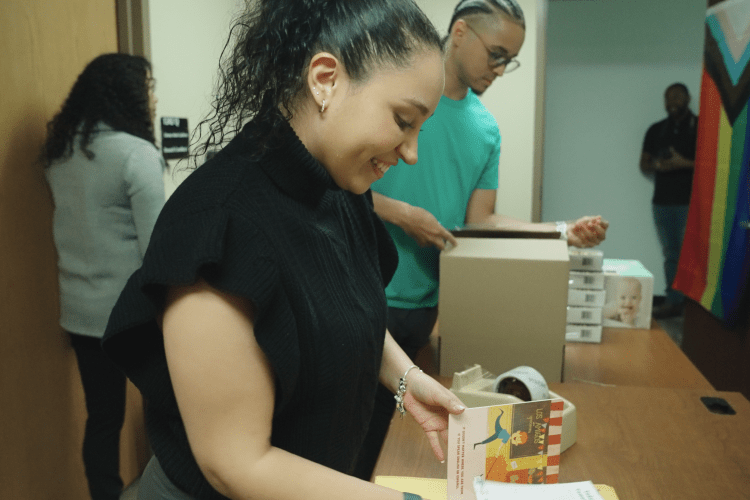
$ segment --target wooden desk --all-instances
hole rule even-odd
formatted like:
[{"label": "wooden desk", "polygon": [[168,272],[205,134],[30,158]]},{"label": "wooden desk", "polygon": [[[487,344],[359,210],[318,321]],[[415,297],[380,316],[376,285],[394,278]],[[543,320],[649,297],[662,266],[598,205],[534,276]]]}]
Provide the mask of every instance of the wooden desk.
[{"label": "wooden desk", "polygon": [[[603,328],[602,342],[598,344],[569,342],[565,344],[565,355],[563,371],[563,382],[584,381],[602,384],[623,385],[650,387],[692,388],[712,390],[713,386],[708,381],[662,328],[653,321],[651,329]],[[439,332],[437,324],[431,336],[431,342],[419,352],[415,361],[424,371],[432,376],[437,376],[439,372]]]},{"label": "wooden desk", "polygon": [[585,381],[606,384],[648,387],[714,389],[708,381],[668,335],[657,326],[649,330],[642,329],[604,328],[601,344],[579,343],[565,343],[564,382]]},{"label": "wooden desk", "polygon": [[[642,387],[604,387],[581,383],[551,383],[551,389],[575,404],[577,408],[577,442],[561,455],[560,482],[587,480],[614,487],[621,500],[657,499],[750,499],[750,403],[741,394],[709,390]],[[436,460],[419,426],[410,418],[401,419],[395,418],[392,423],[373,476],[383,475],[446,478],[447,467]],[[733,416],[712,414],[706,409],[699,398],[708,395],[724,397],[738,413]]]}]

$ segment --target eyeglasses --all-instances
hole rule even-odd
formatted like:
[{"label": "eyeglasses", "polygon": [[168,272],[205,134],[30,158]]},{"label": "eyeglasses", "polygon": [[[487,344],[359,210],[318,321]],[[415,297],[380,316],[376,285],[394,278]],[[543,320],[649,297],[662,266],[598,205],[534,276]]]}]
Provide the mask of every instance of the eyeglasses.
[{"label": "eyeglasses", "polygon": [[467,23],[466,25],[477,37],[487,51],[489,58],[489,64],[493,69],[501,66],[505,66],[504,72],[507,73],[514,71],[520,67],[520,62],[514,58],[508,58],[503,54],[497,52],[490,49],[478,33]]}]

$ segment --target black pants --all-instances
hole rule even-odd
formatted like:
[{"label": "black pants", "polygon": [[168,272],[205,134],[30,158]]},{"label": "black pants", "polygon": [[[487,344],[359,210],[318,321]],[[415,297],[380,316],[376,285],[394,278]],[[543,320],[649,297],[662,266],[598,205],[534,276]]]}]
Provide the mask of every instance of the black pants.
[{"label": "black pants", "polygon": [[[410,310],[389,307],[387,324],[389,332],[410,358],[414,360],[419,350],[429,342],[429,337],[437,320],[437,307]],[[394,394],[381,384],[376,395],[375,406],[366,437],[354,468],[353,475],[361,479],[370,480],[388,430],[395,408]]]},{"label": "black pants", "polygon": [[76,355],[84,391],[87,414],[83,447],[83,461],[92,500],[118,500],[123,488],[123,483],[119,473],[119,454],[120,434],[124,421],[126,394],[126,377],[104,354],[100,345],[100,338],[71,334],[71,343]]}]

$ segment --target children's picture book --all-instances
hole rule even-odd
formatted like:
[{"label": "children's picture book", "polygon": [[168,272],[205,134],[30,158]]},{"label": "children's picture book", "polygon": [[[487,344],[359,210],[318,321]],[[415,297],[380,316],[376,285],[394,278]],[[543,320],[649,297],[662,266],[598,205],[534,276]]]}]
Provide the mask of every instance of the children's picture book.
[{"label": "children's picture book", "polygon": [[473,486],[475,478],[491,481],[525,484],[549,484],[558,482],[560,448],[562,424],[563,400],[553,399],[474,408],[467,408],[461,415],[449,415],[448,457],[448,500],[476,500]]}]

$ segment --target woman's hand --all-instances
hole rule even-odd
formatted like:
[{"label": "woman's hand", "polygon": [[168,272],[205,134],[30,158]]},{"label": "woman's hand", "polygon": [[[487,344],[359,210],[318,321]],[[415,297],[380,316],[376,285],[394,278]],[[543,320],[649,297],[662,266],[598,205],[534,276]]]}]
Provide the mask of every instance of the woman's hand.
[{"label": "woman's hand", "polygon": [[465,410],[465,406],[454,394],[431,377],[420,371],[409,375],[407,381],[407,389],[404,398],[404,407],[424,430],[435,455],[442,463],[445,459],[445,454],[441,441],[447,444],[448,432],[448,414],[461,414]]}]

